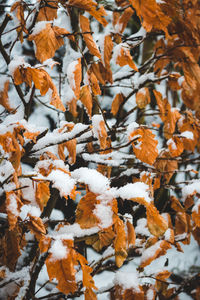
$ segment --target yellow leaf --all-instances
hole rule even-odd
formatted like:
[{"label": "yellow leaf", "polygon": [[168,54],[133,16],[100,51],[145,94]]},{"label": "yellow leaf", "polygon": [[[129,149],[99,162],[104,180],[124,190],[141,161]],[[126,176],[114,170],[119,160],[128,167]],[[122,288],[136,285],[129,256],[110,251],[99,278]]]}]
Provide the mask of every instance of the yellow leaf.
[{"label": "yellow leaf", "polygon": [[80,15],[80,26],[83,34],[83,38],[91,54],[98,57],[99,58],[101,58],[101,55],[98,49],[96,44],[93,39],[92,35],[89,33],[84,33],[86,32],[90,32],[90,26],[88,18],[82,15]]},{"label": "yellow leaf", "polygon": [[130,134],[129,139],[130,140],[137,138],[137,144],[133,143],[132,143],[134,154],[135,152],[136,157],[142,161],[143,162],[152,165],[155,161],[158,155],[158,151],[157,146],[158,143],[156,139],[155,141],[155,136],[152,132],[152,131],[146,128],[143,127],[136,129]]}]

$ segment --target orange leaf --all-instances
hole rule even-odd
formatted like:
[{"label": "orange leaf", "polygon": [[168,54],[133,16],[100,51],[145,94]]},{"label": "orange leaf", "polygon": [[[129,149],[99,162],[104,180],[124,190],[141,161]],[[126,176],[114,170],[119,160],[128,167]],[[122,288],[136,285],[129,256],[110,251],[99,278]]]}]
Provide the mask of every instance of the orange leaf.
[{"label": "orange leaf", "polygon": [[[7,81],[4,81],[3,86],[3,88],[1,83],[0,92],[0,105],[2,105],[7,111],[11,112],[13,110],[10,106],[8,95],[9,84],[9,80],[5,80]],[[3,81],[3,77],[1,80]]]},{"label": "orange leaf", "polygon": [[51,238],[48,236],[43,235],[40,239],[39,244],[40,252],[43,253],[48,251],[51,245]]},{"label": "orange leaf", "polygon": [[148,103],[150,103],[151,99],[150,98],[149,89],[145,87],[141,89],[136,93],[136,100],[137,106],[141,109],[145,108]]},{"label": "orange leaf", "polygon": [[126,249],[126,239],[125,226],[123,222],[120,218],[118,218],[114,225],[115,230],[116,234],[116,237],[114,241],[115,255],[115,259],[117,267],[121,267],[127,256],[128,255]]},{"label": "orange leaf", "polygon": [[166,98],[164,100],[161,93],[155,90],[153,90],[161,115],[160,116],[161,119],[164,123],[164,136],[168,139],[170,139],[175,130],[176,123],[179,119],[181,117],[180,113],[176,110],[171,111],[171,106]]},{"label": "orange leaf", "polygon": [[31,231],[35,236],[37,240],[41,240],[40,239],[44,234],[46,234],[46,230],[41,218],[33,216],[28,213],[29,221],[27,223],[28,226]]},{"label": "orange leaf", "polygon": [[38,182],[36,188],[36,201],[38,204],[41,210],[42,211],[45,206],[46,206],[48,201],[50,197],[50,195],[49,182],[45,182],[41,181],[42,182]]},{"label": "orange leaf", "polygon": [[7,266],[8,267],[10,271],[14,272],[17,261],[21,253],[20,250],[21,234],[17,225],[13,230],[9,231],[11,230],[6,229],[2,238],[1,249],[1,255],[3,258],[3,264]]},{"label": "orange leaf", "polygon": [[89,115],[91,118],[92,112],[92,108],[93,104],[92,100],[92,96],[90,92],[89,86],[87,85],[85,85],[81,87],[80,94],[80,100],[86,108]]},{"label": "orange leaf", "polygon": [[180,155],[184,150],[184,146],[181,138],[179,137],[174,136],[174,137],[168,140],[167,143],[169,151],[172,157],[175,157]]},{"label": "orange leaf", "polygon": [[195,223],[197,227],[200,227],[200,202],[198,206],[196,203],[195,208],[197,209],[194,210],[193,208],[192,217],[192,218]]},{"label": "orange leaf", "polygon": [[129,0],[130,4],[136,9],[137,14],[140,18],[142,20],[142,24],[143,26],[148,32],[154,29],[159,30],[163,30],[167,36],[169,36],[167,28],[172,19],[162,12],[161,7],[157,4],[156,0],[147,0],[149,1],[143,0],[138,1],[130,0]]},{"label": "orange leaf", "polygon": [[113,115],[116,115],[118,112],[120,105],[124,102],[125,98],[123,94],[121,93],[120,93],[116,95],[112,103],[111,112]]},{"label": "orange leaf", "polygon": [[91,67],[91,68],[98,80],[101,84],[105,84],[107,82],[113,83],[112,76],[112,72],[110,68],[111,67],[106,67],[106,69],[100,60],[98,63],[93,63]]},{"label": "orange leaf", "polygon": [[51,100],[50,104],[51,104],[61,111],[65,111],[65,108],[57,92],[56,86],[54,85],[50,76],[45,70],[41,69],[31,68],[32,67],[23,68],[21,65],[20,67],[16,69],[13,75],[14,81],[15,84],[18,85],[24,82],[28,84],[30,88],[32,84],[32,80],[34,83],[36,88],[39,89],[42,96],[46,94],[49,89],[51,90]]},{"label": "orange leaf", "polygon": [[87,287],[84,293],[85,300],[97,300],[97,296],[92,289],[89,289]]},{"label": "orange leaf", "polygon": [[61,242],[62,243],[62,247],[63,253],[66,248],[66,254],[64,257],[60,258],[54,256],[54,252],[50,249],[50,254],[47,259],[46,262],[47,269],[50,281],[54,278],[58,279],[58,283],[57,288],[62,292],[65,294],[73,293],[77,290],[77,286],[75,278],[76,271],[75,267],[77,264],[76,252],[73,248],[74,244],[72,240],[62,240],[60,241],[59,242],[59,246]]},{"label": "orange leaf", "polygon": [[[53,2],[51,2],[50,6],[52,7],[47,6],[41,7],[39,11],[38,17],[37,18],[37,22],[42,21],[50,21],[56,19],[57,17],[58,2],[57,0]],[[42,2],[42,0],[39,1]]]},{"label": "orange leaf", "polygon": [[94,193],[90,192],[89,192],[83,197],[82,197],[78,204],[76,212],[76,222],[79,223],[80,227],[83,228],[90,228],[95,226],[99,223],[99,219],[98,218],[93,212],[93,211],[95,208],[96,204],[100,203],[100,201],[96,199],[96,195]]},{"label": "orange leaf", "polygon": [[77,253],[77,259],[79,262],[80,263],[83,274],[83,278],[82,280],[83,286],[87,288],[88,289],[92,290],[93,289],[97,289],[95,285],[94,281],[91,275],[89,274],[92,272],[92,268],[86,264],[88,264],[88,263],[84,256],[81,255]]},{"label": "orange leaf", "polygon": [[146,128],[142,127],[135,130],[130,134],[129,139],[130,140],[135,139],[133,138],[138,138],[137,140],[137,144],[136,146],[134,142],[132,143],[134,154],[135,152],[136,157],[145,163],[152,165],[155,161],[158,155],[157,145],[158,143],[156,139],[155,141],[155,136],[152,132],[152,131]]},{"label": "orange leaf", "polygon": [[106,35],[104,39],[103,55],[103,59],[104,65],[106,69],[110,69],[110,62],[112,55],[113,46],[112,37],[110,35]]},{"label": "orange leaf", "polygon": [[89,70],[87,74],[88,74],[89,81],[92,92],[95,95],[101,95],[101,91],[96,77],[94,73],[90,70]]},{"label": "orange leaf", "polygon": [[156,235],[154,236],[159,237],[163,235],[167,229],[168,228],[168,224],[166,220],[161,216],[155,206],[154,206],[150,204],[147,208],[146,215],[147,213],[147,225],[149,230],[151,234]]},{"label": "orange leaf", "polygon": [[[171,153],[170,155],[169,151],[162,151],[158,157],[158,160],[156,160],[155,164],[154,162],[154,166],[159,172],[163,172],[164,173],[164,177],[166,181],[167,184],[174,173],[178,168],[178,163],[176,160],[172,160]],[[160,158],[162,159],[159,160],[159,158]]]},{"label": "orange leaf", "polygon": [[61,35],[68,34],[70,33],[66,30],[62,28],[56,27],[58,26],[53,26],[49,23],[46,23],[44,28],[38,32],[37,27],[41,26],[39,21],[36,25],[36,30],[35,28],[36,33],[33,32],[28,38],[29,41],[34,41],[36,45],[36,57],[39,61],[43,62],[48,59],[53,57],[55,55],[55,51],[59,49],[64,43],[64,41]]},{"label": "orange leaf", "polygon": [[[64,153],[64,151],[65,147],[66,147],[69,153],[69,162],[70,164],[74,164],[76,161],[76,139],[72,139],[72,140],[66,142],[58,145],[58,153],[60,158],[65,161],[66,157]],[[67,128],[69,132],[73,129],[74,125],[69,123],[69,124],[64,125],[64,126],[61,131],[60,129],[59,132],[62,132],[63,129]]]},{"label": "orange leaf", "polygon": [[72,90],[73,90],[76,97],[78,99],[80,95],[80,86],[82,78],[82,73],[81,58],[80,58],[70,63],[69,67],[67,71],[67,74],[70,86]]},{"label": "orange leaf", "polygon": [[88,18],[82,15],[80,15],[80,26],[83,34],[83,38],[91,54],[98,57],[99,58],[101,58],[101,55],[98,49],[96,44],[93,39],[91,34],[89,33],[84,33],[86,32],[90,32],[90,26]]},{"label": "orange leaf", "polygon": [[[118,45],[115,47],[115,51],[114,57],[116,54],[116,60],[115,58],[116,64],[117,64],[122,67],[122,66],[129,65],[133,70],[138,71],[138,69],[133,61],[133,58],[131,56],[128,48],[122,44],[123,45]],[[117,52],[117,54],[115,53]]]},{"label": "orange leaf", "polygon": [[135,230],[132,224],[128,221],[126,222],[127,232],[127,240],[129,248],[130,246],[134,246],[135,244],[136,237]]},{"label": "orange leaf", "polygon": [[125,9],[123,13],[118,20],[119,21],[115,24],[115,28],[117,32],[122,33],[125,29],[130,19],[134,12],[132,8],[130,7],[129,7]]},{"label": "orange leaf", "polygon": [[97,3],[92,1],[93,0],[69,0],[68,3],[70,6],[74,6],[76,7],[87,11],[93,16],[104,26],[108,25],[107,24],[107,22],[104,18],[105,15],[107,15],[105,10],[103,6],[101,4],[98,10],[97,7]]}]

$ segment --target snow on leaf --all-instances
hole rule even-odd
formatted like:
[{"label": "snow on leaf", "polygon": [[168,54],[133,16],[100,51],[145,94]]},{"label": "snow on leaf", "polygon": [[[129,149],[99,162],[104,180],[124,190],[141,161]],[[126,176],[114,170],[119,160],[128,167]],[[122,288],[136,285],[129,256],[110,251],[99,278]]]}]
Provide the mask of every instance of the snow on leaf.
[{"label": "snow on leaf", "polygon": [[155,161],[158,155],[158,151],[157,146],[158,143],[156,139],[155,141],[155,136],[152,132],[152,131],[146,128],[142,127],[140,127],[132,132],[129,136],[129,140],[131,140],[137,137],[138,137],[136,144],[132,141],[133,150],[137,158],[141,160],[143,162],[152,165]]},{"label": "snow on leaf", "polygon": [[14,12],[19,22],[20,26],[19,25],[16,29],[17,32],[21,43],[23,43],[23,30],[25,33],[29,33],[28,32],[26,28],[26,23],[24,17],[24,4],[20,1],[18,1],[14,3],[11,8],[11,12]]},{"label": "snow on leaf", "polygon": [[6,209],[8,217],[9,226],[9,230],[13,230],[15,228],[18,218],[20,212],[20,208],[22,205],[22,203],[19,197],[12,191],[10,192],[6,192]]},{"label": "snow on leaf", "polygon": [[96,43],[95,43],[91,34],[92,33],[88,33],[91,31],[90,28],[89,19],[82,15],[80,15],[80,26],[83,34],[83,38],[89,50],[92,55],[96,56],[101,59],[101,55],[97,47]]},{"label": "snow on leaf", "polygon": [[148,265],[154,260],[159,257],[166,254],[166,251],[171,248],[171,245],[166,241],[161,240],[161,241],[156,242],[154,245],[144,250],[141,257],[141,262],[140,267],[143,268]]},{"label": "snow on leaf", "polygon": [[120,197],[123,199],[125,199],[135,201],[146,206],[146,205],[150,204],[151,200],[150,196],[149,195],[149,186],[146,184],[142,182],[136,182],[134,183],[129,183],[122,187],[117,190],[117,196],[115,197]]},{"label": "snow on leaf", "polygon": [[[109,186],[109,179],[97,171],[93,169],[85,168],[87,167],[82,167],[71,172],[71,176],[77,181],[84,184],[88,185],[89,190],[94,193],[97,194],[102,194],[106,192],[108,190]],[[97,184],[98,181],[98,186]]]}]

